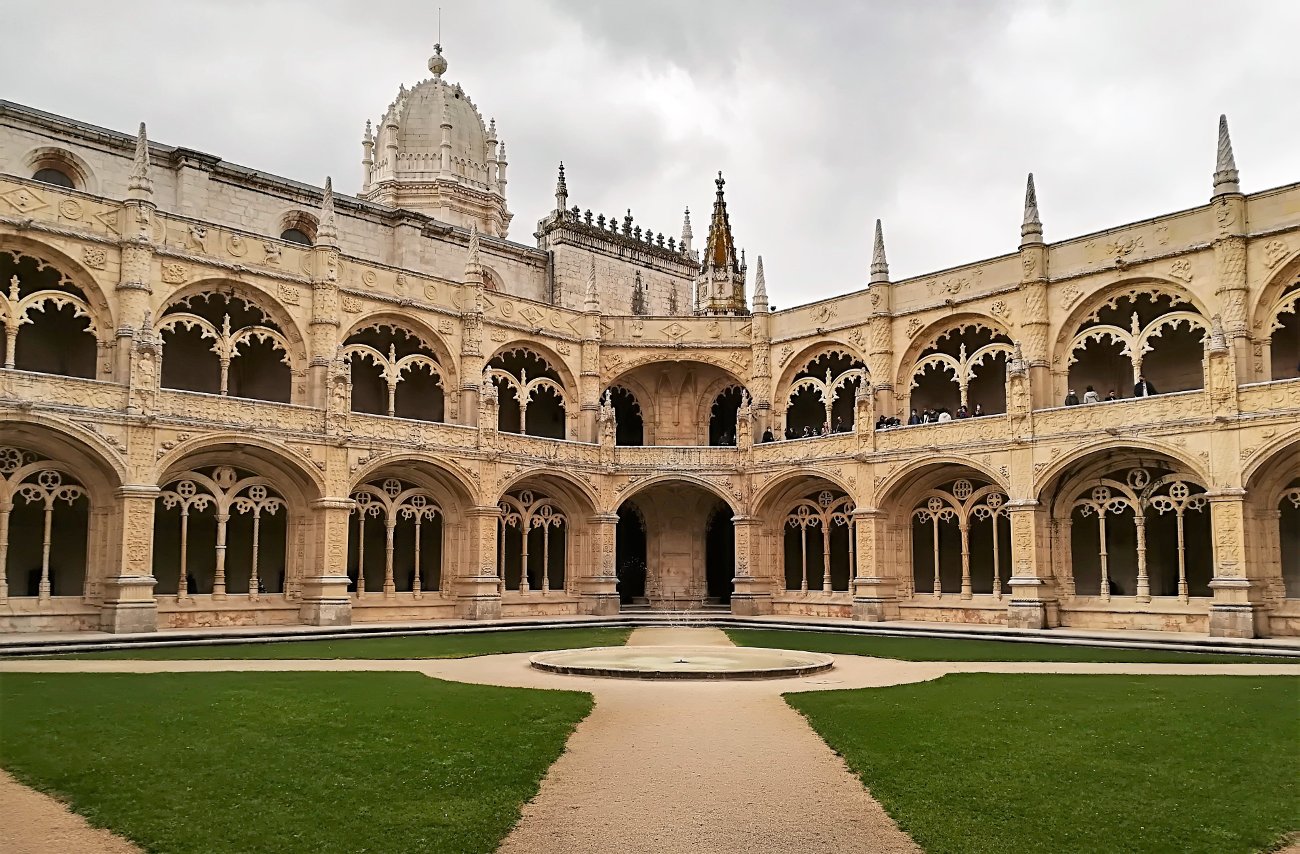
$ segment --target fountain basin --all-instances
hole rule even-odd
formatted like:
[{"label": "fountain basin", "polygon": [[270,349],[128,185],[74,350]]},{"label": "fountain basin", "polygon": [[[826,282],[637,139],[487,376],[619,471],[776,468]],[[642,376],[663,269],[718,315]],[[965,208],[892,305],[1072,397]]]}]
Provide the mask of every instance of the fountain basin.
[{"label": "fountain basin", "polygon": [[832,655],[811,652],[756,648],[716,646],[626,646],[577,649],[539,653],[529,659],[531,667],[544,671],[563,674],[620,678],[708,680],[739,679],[792,678],[830,670],[834,663]]}]

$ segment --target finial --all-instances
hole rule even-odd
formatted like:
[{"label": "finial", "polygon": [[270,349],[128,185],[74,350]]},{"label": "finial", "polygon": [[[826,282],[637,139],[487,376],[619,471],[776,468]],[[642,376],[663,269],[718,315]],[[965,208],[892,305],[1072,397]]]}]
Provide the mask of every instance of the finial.
[{"label": "finial", "polygon": [[371,120],[367,119],[363,141],[368,144],[373,144],[374,140],[372,125]]},{"label": "finial", "polygon": [[494,116],[490,119],[488,131],[490,139],[496,139],[497,129],[496,123]]},{"label": "finial", "polygon": [[1027,181],[1024,209],[1024,216],[1021,230],[1022,238],[1021,245],[1042,244],[1042,225],[1038,208],[1033,174],[1029,173]]},{"label": "finial", "polygon": [[150,172],[150,163],[145,122],[140,122],[136,143],[134,165],[128,183],[128,198],[143,200],[151,200],[153,188]]},{"label": "finial", "polygon": [[763,312],[768,310],[768,296],[765,281],[765,275],[762,257],[760,254],[756,260],[756,272],[754,294],[754,312]]},{"label": "finial", "polygon": [[561,160],[558,169],[558,177],[555,191],[556,207],[556,212],[563,212],[566,210],[568,197],[564,166]]},{"label": "finial", "polygon": [[436,78],[440,78],[446,71],[448,67],[447,61],[442,55],[442,48],[440,44],[434,44],[434,55],[428,60],[428,67],[430,71]]},{"label": "finial", "polygon": [[324,189],[322,202],[317,229],[317,245],[324,246],[337,246],[337,230],[331,177],[327,176]]},{"label": "finial", "polygon": [[725,182],[721,170],[719,170],[717,179],[715,181],[717,189],[717,193],[720,197],[723,193],[723,189]]},{"label": "finial", "polygon": [[872,259],[870,269],[870,284],[880,283],[889,284],[889,270],[886,258],[881,219],[876,219]]},{"label": "finial", "polygon": [[1226,115],[1221,115],[1219,120],[1216,168],[1213,178],[1213,198],[1227,194],[1237,194],[1241,192],[1239,182],[1239,175],[1236,165],[1227,122]]},{"label": "finial", "polygon": [[584,305],[585,312],[599,312],[600,308],[599,295],[597,289],[597,284],[595,262],[593,257],[590,263]]},{"label": "finial", "polygon": [[469,229],[469,235],[467,245],[467,250],[466,269],[467,273],[472,272],[476,274],[480,271],[480,239],[478,230],[476,224],[471,222]]}]

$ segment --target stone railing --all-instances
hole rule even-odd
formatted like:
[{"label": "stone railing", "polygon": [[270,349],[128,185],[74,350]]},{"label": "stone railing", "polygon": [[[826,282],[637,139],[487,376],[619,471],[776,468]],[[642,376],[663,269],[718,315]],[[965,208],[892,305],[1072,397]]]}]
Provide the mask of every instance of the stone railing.
[{"label": "stone railing", "polygon": [[712,469],[735,469],[741,458],[739,450],[731,446],[623,446],[615,448],[615,461],[618,465],[633,468],[642,468],[676,470]]},{"label": "stone railing", "polygon": [[127,405],[127,386],[115,383],[95,380],[6,369],[0,368],[0,398],[51,405],[123,412]]},{"label": "stone railing", "polygon": [[267,429],[304,434],[322,433],[324,412],[315,408],[267,401],[169,389],[161,389],[158,394],[153,414],[161,418],[214,425]]}]

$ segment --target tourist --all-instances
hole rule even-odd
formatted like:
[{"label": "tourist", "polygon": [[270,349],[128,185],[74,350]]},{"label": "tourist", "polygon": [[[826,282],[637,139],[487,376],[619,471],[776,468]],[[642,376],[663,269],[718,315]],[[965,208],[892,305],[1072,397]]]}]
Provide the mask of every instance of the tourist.
[{"label": "tourist", "polygon": [[796,433],[792,425],[788,424],[784,432],[784,436],[786,440],[792,440],[796,438]]},{"label": "tourist", "polygon": [[801,438],[809,438],[813,436],[812,428],[811,425],[806,425],[802,433]]},{"label": "tourist", "polygon": [[774,438],[773,432],[769,426],[764,432],[761,439],[761,443],[769,443],[775,441],[775,436]]},{"label": "tourist", "polygon": [[912,408],[907,424],[910,426],[922,423],[922,420],[916,408]]},{"label": "tourist", "polygon": [[1153,385],[1149,382],[1140,374],[1138,380],[1134,387],[1134,397],[1144,397],[1154,395],[1158,393]]},{"label": "tourist", "polygon": [[980,417],[986,414],[983,410],[981,404],[977,403],[972,414],[972,417]]},{"label": "tourist", "polygon": [[880,415],[875,425],[875,430],[881,430],[887,428],[887,419],[885,415]]},{"label": "tourist", "polygon": [[937,423],[946,423],[952,421],[952,416],[946,407],[942,407],[938,410]]},{"label": "tourist", "polygon": [[1100,397],[1092,385],[1087,385],[1083,399],[1083,403],[1087,404],[1100,402]]},{"label": "tourist", "polygon": [[833,432],[840,433],[845,431],[843,420],[842,416],[836,416]]},{"label": "tourist", "polygon": [[1113,389],[1108,391],[1108,393],[1105,399],[1105,402],[1113,402],[1118,400],[1116,393]]},{"label": "tourist", "polygon": [[970,417],[969,411],[965,405],[959,405],[955,415],[956,419],[965,419]]},{"label": "tourist", "polygon": [[1074,406],[1080,404],[1080,400],[1073,388],[1070,388],[1064,402],[1064,406]]}]

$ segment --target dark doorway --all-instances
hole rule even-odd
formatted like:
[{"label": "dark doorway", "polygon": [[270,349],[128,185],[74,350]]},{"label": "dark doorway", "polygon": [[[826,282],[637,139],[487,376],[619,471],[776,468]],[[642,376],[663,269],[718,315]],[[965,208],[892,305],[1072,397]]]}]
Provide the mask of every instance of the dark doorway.
[{"label": "dark doorway", "polygon": [[640,510],[632,502],[627,502],[620,508],[616,536],[616,570],[621,604],[644,603],[646,595],[647,563],[647,544],[645,523]]},{"label": "dark doorway", "polygon": [[706,562],[706,580],[707,596],[710,603],[729,604],[730,600],[735,572],[735,549],[734,528],[731,509],[724,504],[714,510],[710,515],[707,523],[705,556]]}]

